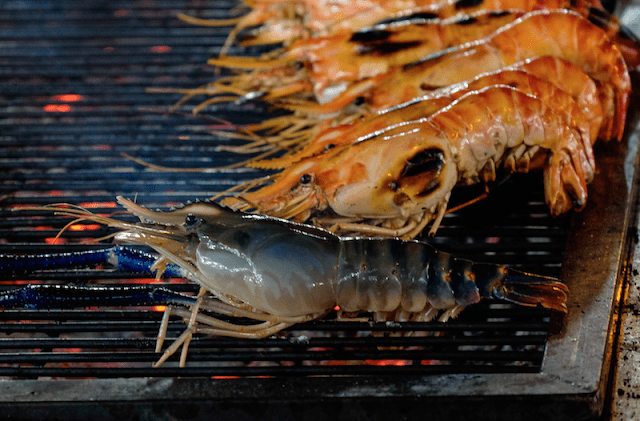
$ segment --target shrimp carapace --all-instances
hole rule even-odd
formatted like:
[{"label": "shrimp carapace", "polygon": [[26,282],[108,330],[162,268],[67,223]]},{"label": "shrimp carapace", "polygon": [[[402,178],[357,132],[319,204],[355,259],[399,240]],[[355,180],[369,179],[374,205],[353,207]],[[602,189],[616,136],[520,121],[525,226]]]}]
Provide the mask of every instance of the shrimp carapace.
[{"label": "shrimp carapace", "polygon": [[511,171],[527,172],[533,167],[542,166],[545,174],[545,197],[553,215],[584,207],[587,198],[586,183],[593,172],[584,149],[585,145],[565,122],[564,118],[539,99],[508,86],[497,85],[467,93],[432,116],[395,125],[336,147],[318,156],[300,160],[275,177],[274,183],[236,198],[228,198],[226,203],[235,208],[247,209],[254,207],[260,212],[280,217],[307,220],[313,212],[329,208],[338,215],[356,221],[369,220],[361,224],[341,224],[339,228],[355,231],[412,238],[419,234],[429,222],[434,221],[430,232],[434,233],[444,215],[451,192],[455,186],[495,180],[497,168],[503,167]]},{"label": "shrimp carapace", "polygon": [[[349,124],[336,125],[337,118],[318,125],[316,135],[306,140],[302,138],[295,144],[296,152],[281,157],[250,162],[247,166],[270,169],[284,168],[301,159],[323,153],[341,144],[354,142],[358,139],[397,124],[428,117],[443,108],[466,93],[494,85],[508,85],[528,94],[536,96],[566,118],[566,123],[574,129],[578,138],[582,140],[591,167],[595,169],[595,159],[593,155],[592,146],[596,140],[603,121],[601,105],[596,94],[596,86],[589,77],[570,63],[549,56],[516,66],[481,75],[470,81],[448,86],[394,107],[361,118]],[[574,90],[568,92],[560,88],[557,84]],[[534,76],[535,72],[554,81]],[[549,76],[555,67],[555,79]],[[561,77],[573,77],[565,82]],[[289,149],[294,146],[289,142]],[[552,69],[546,68],[554,65]]]},{"label": "shrimp carapace", "polygon": [[540,9],[572,9],[585,14],[591,9],[597,9],[602,16],[607,14],[600,1],[578,0],[493,0],[470,1],[466,0],[411,0],[407,1],[387,0],[359,0],[344,2],[321,0],[266,0],[248,1],[244,0],[245,5],[251,8],[250,12],[236,18],[217,20],[206,20],[180,15],[181,19],[194,24],[206,26],[235,26],[228,37],[221,55],[225,55],[228,48],[236,39],[245,45],[253,45],[283,43],[288,44],[297,39],[324,36],[344,31],[355,32],[365,27],[411,19],[431,20],[436,19],[444,19],[463,14],[471,14],[484,11],[521,10],[525,12]]},{"label": "shrimp carapace", "polygon": [[578,14],[570,11],[552,11],[543,10],[530,13],[505,26],[489,37],[470,44],[463,48],[453,48],[400,68],[396,68],[367,87],[356,85],[343,93],[334,101],[321,105],[311,103],[294,105],[289,108],[304,112],[335,112],[359,97],[362,104],[375,110],[381,110],[410,100],[436,89],[475,78],[482,73],[495,71],[522,61],[548,56],[564,59],[579,67],[599,84],[599,94],[606,114],[611,116],[611,128],[605,131],[605,138],[621,138],[625,121],[631,87],[628,71],[620,51],[609,39],[605,32]]}]

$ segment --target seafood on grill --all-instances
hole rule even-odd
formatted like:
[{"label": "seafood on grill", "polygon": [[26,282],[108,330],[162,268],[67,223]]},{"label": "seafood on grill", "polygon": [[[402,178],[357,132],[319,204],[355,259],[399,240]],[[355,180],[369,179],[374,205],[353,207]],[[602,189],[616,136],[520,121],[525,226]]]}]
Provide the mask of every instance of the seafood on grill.
[{"label": "seafood on grill", "polygon": [[[283,74],[296,75],[296,84],[286,80],[286,86],[297,87],[302,95],[312,90],[313,98],[320,103],[330,102],[352,83],[386,73],[392,68],[405,65],[442,50],[487,36],[496,30],[522,16],[525,12],[511,11],[498,12],[485,10],[482,13],[443,20],[402,21],[378,25],[355,32],[342,32],[329,36],[298,40],[286,49],[265,54],[259,58],[226,56],[210,59],[207,64],[223,67],[255,71],[240,74],[214,82],[205,87],[194,90],[191,94],[202,93],[213,96],[217,94],[246,93],[260,90],[266,92],[261,99],[267,101],[294,95],[295,91],[284,88],[285,83],[275,84],[278,77]],[[196,109],[205,106],[205,102]]]},{"label": "seafood on grill", "polygon": [[[390,126],[328,150],[322,154],[296,162],[274,177],[274,182],[256,191],[225,199],[226,204],[236,209],[248,210],[252,208],[269,215],[305,221],[316,211],[330,209],[344,220],[333,228],[370,234],[414,238],[433,220],[429,234],[435,233],[446,211],[451,192],[455,186],[494,181],[498,169],[503,168],[513,172],[526,172],[533,168],[543,168],[545,184],[545,198],[552,214],[559,215],[573,208],[579,210],[585,205],[587,196],[586,184],[592,179],[594,171],[585,148],[590,148],[590,144],[579,139],[563,117],[538,98],[506,85],[494,85],[464,95],[431,116]],[[323,223],[319,217],[313,221]]]},{"label": "seafood on grill", "polygon": [[[598,84],[600,100],[606,115],[611,115],[611,137],[621,137],[624,126],[631,84],[626,64],[621,52],[602,29],[592,24],[580,15],[567,10],[557,11],[542,10],[529,13],[511,24],[504,26],[490,36],[460,48],[455,48],[430,56],[377,77],[374,84],[370,79],[349,88],[333,101],[325,104],[310,103],[287,107],[297,111],[321,113],[337,112],[358,99],[360,106],[366,106],[374,110],[382,110],[413,99],[433,90],[473,79],[482,73],[496,71],[523,61],[545,56],[557,57],[569,61],[583,70]],[[558,32],[557,28],[564,28],[564,36]]]},{"label": "seafood on grill", "polygon": [[347,30],[353,32],[372,25],[410,19],[434,20],[486,10],[520,10],[529,11],[543,8],[552,9],[567,8],[581,10],[595,9],[605,14],[600,1],[578,0],[567,1],[563,0],[485,0],[479,1],[419,0],[402,1],[394,0],[358,0],[349,2],[330,0],[245,0],[244,3],[251,8],[250,12],[243,16],[234,19],[214,20],[200,19],[181,14],[179,18],[197,25],[210,26],[235,26],[229,35],[223,49],[223,55],[231,44],[237,40],[244,45],[261,45],[281,43],[289,43],[297,39],[324,36]]},{"label": "seafood on grill", "polygon": [[[375,113],[381,113],[388,109],[458,83],[465,83],[486,73],[495,72],[508,67],[520,67],[540,78],[550,81],[580,100],[585,98],[583,90],[588,90],[596,83],[599,104],[604,114],[599,135],[600,139],[622,138],[631,85],[629,76],[622,53],[609,39],[605,31],[591,23],[579,15],[569,11],[544,11],[530,13],[496,31],[493,35],[470,44],[464,48],[455,48],[406,66],[394,67],[389,72],[357,82],[342,92],[332,101],[322,104],[314,100],[297,100],[287,104],[278,101],[277,105],[294,111],[293,115],[281,116],[244,128],[243,133],[231,132],[215,132],[220,135],[251,140],[247,145],[234,149],[239,152],[298,150],[310,136],[318,133],[330,124],[334,126],[354,121],[364,126],[365,122],[357,121],[360,116]],[[287,78],[281,77],[286,86],[273,91],[291,93],[287,89],[297,89],[297,82],[288,83]],[[567,28],[568,36],[556,36],[554,30],[560,27]],[[228,100],[225,96],[211,98],[211,102]],[[265,93],[263,100],[272,100],[271,93]],[[262,137],[256,133],[265,130],[269,132]],[[311,89],[310,83],[305,80],[306,89]]]},{"label": "seafood on grill", "polygon": [[335,124],[335,118],[315,126],[315,130],[310,131],[309,138],[300,137],[286,140],[281,134],[275,141],[271,139],[271,143],[282,142],[293,152],[280,157],[250,162],[247,166],[269,169],[283,169],[304,158],[318,155],[339,145],[353,142],[372,133],[400,123],[428,117],[467,93],[494,85],[508,85],[522,92],[535,96],[546,103],[557,112],[565,117],[566,123],[576,131],[577,137],[583,141],[583,148],[591,166],[596,167],[592,147],[598,138],[603,121],[602,108],[598,98],[596,85],[587,75],[571,63],[552,57],[544,57],[528,62],[482,75],[470,81],[448,86],[394,107],[373,114],[367,115],[350,124]]},{"label": "seafood on grill", "polygon": [[[263,338],[295,324],[322,318],[339,305],[341,318],[347,319],[367,313],[376,321],[427,321],[438,317],[442,321],[455,317],[466,307],[488,298],[502,299],[524,306],[540,306],[566,313],[567,286],[555,279],[524,273],[501,265],[480,263],[454,257],[422,242],[383,238],[341,238],[326,230],[272,217],[235,212],[212,203],[195,203],[170,212],[153,212],[119,196],[118,202],[141,219],[141,223],[125,222],[66,205],[53,205],[42,208],[82,220],[87,220],[117,228],[116,241],[129,244],[149,246],[157,253],[156,257],[122,246],[114,246],[104,250],[65,254],[60,256],[0,256],[0,271],[25,270],[35,261],[47,261],[49,266],[62,263],[71,264],[75,258],[82,265],[98,263],[96,257],[130,270],[155,271],[158,278],[164,273],[189,279],[202,287],[197,297],[174,293],[159,286],[146,290],[139,287],[113,288],[95,287],[99,302],[109,305],[125,305],[129,298],[132,303],[149,305],[163,302],[181,306],[168,308],[159,337],[158,353],[162,344],[169,315],[176,314],[189,320],[187,330],[164,353],[156,365],[161,364],[183,344],[182,365],[192,334],[199,333],[246,338]],[[0,307],[25,306],[40,308],[73,306],[73,297],[79,298],[76,306],[92,305],[90,288],[29,286],[0,295]],[[252,319],[255,323],[234,323],[203,313],[204,309],[220,315]]]},{"label": "seafood on grill", "polygon": [[[212,96],[195,107],[193,112],[198,112],[209,105],[238,99],[255,98],[279,104],[279,100],[306,98],[322,104],[335,100],[334,108],[352,100],[352,94],[369,89],[377,84],[375,77],[393,71],[402,71],[402,67],[435,53],[465,43],[482,39],[526,13],[532,11],[533,3],[518,8],[505,10],[493,8],[466,15],[457,14],[449,19],[408,19],[380,24],[354,32],[340,32],[330,36],[299,40],[288,48],[267,53],[262,58],[220,56],[209,61],[213,65],[252,70],[216,80],[205,86],[195,89],[171,90],[185,95],[176,108],[198,94]],[[598,27],[621,48],[625,59],[630,66],[635,67],[639,64],[638,38],[602,10],[590,7],[588,9],[580,8],[575,13],[588,19],[590,25]],[[548,25],[557,34],[557,27],[553,22]],[[350,88],[350,94],[344,97],[339,94]],[[543,33],[541,37],[548,37],[550,33]]]},{"label": "seafood on grill", "polygon": [[[289,57],[276,55],[274,61],[220,57],[214,64],[263,67],[280,74],[272,88],[235,89],[229,79],[221,79],[232,95],[211,98],[210,102],[258,98],[293,111],[293,115],[280,117],[244,128],[242,133],[230,133],[230,137],[252,140],[248,145],[237,148],[238,152],[261,152],[261,156],[242,164],[269,169],[284,169],[281,173],[245,184],[251,187],[223,202],[234,209],[258,212],[300,222],[310,220],[335,232],[414,238],[431,223],[430,234],[435,234],[447,209],[454,187],[496,181],[497,171],[522,172],[542,168],[545,182],[545,199],[553,216],[580,209],[586,204],[587,187],[596,170],[592,146],[597,139],[622,139],[631,87],[624,55],[611,38],[621,28],[588,5],[589,15],[571,10],[535,10],[520,17],[486,37],[434,53],[408,64],[391,66],[386,72],[352,82],[328,102],[292,95],[315,90],[312,79],[298,77]],[[308,47],[320,39],[299,41],[308,48],[297,59],[313,51]],[[287,151],[276,159],[262,159],[281,150]],[[534,86],[526,84],[535,78],[542,80]],[[331,86],[329,77],[320,86]],[[241,75],[264,76],[270,72]],[[258,131],[267,131],[263,139]]]}]

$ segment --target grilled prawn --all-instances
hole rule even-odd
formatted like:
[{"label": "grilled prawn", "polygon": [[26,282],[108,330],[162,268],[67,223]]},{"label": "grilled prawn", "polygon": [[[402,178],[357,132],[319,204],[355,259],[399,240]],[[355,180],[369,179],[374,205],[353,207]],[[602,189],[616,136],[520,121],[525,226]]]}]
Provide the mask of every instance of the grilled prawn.
[{"label": "grilled prawn", "polygon": [[[623,132],[631,85],[629,74],[621,52],[602,29],[594,25],[579,14],[567,10],[557,11],[542,10],[529,13],[511,24],[504,26],[489,37],[468,44],[463,48],[457,48],[434,55],[401,68],[396,68],[384,75],[356,84],[344,92],[335,100],[326,104],[297,104],[289,108],[304,112],[326,113],[339,111],[358,98],[359,102],[375,110],[381,110],[416,98],[429,91],[475,78],[482,73],[495,71],[522,61],[545,56],[557,57],[569,61],[587,73],[599,86],[599,97],[610,125],[604,131],[604,138],[620,138]],[[558,28],[563,28],[563,33],[558,32]]]},{"label": "grilled prawn", "polygon": [[[127,265],[127,269],[157,270],[159,277],[165,269],[173,276],[183,276],[203,287],[196,300],[171,294],[160,287],[145,295],[137,288],[124,291],[137,303],[156,303],[163,298],[173,303],[193,305],[193,313],[173,307],[167,311],[190,318],[189,328],[165,353],[156,365],[161,364],[184,342],[183,361],[190,336],[195,332],[235,337],[260,338],[273,334],[294,324],[323,317],[337,305],[344,316],[372,312],[376,320],[419,321],[431,320],[439,315],[442,322],[457,315],[466,307],[487,298],[496,298],[527,306],[541,306],[566,313],[567,286],[554,279],[523,273],[500,265],[476,263],[438,251],[425,243],[377,238],[341,238],[323,229],[270,217],[233,212],[212,203],[198,203],[170,212],[152,212],[120,197],[117,202],[142,219],[142,224],[129,223],[93,214],[80,208],[53,205],[45,209],[122,229],[115,236],[115,241],[151,246],[160,256],[152,259],[116,246],[98,253],[112,262]],[[27,305],[45,307],[70,304],[59,292],[78,295],[78,291],[62,288],[50,290],[28,287],[0,295],[0,306]],[[256,324],[235,324],[199,313],[197,309],[206,309],[225,315],[254,319]],[[0,256],[0,271],[22,266],[37,257]],[[63,258],[77,257],[85,265],[96,251]],[[83,298],[79,305],[88,305],[87,289],[82,289]],[[123,305],[122,297],[118,296],[106,303]],[[97,289],[96,294],[102,296],[110,291]],[[48,255],[49,262],[58,259]]]},{"label": "grilled prawn", "polygon": [[[297,101],[286,106],[297,113],[292,116],[278,117],[248,128],[252,142],[238,151],[252,152],[257,148],[296,150],[298,144],[305,141],[320,122],[331,120],[335,125],[352,121],[359,115],[383,111],[453,84],[467,82],[487,72],[494,72],[507,67],[519,67],[538,77],[549,81],[572,95],[584,110],[597,120],[601,111],[588,111],[587,108],[602,110],[602,120],[598,137],[605,140],[622,138],[631,83],[626,65],[619,49],[612,43],[604,31],[575,13],[564,11],[538,11],[526,15],[487,38],[470,44],[466,48],[453,50],[403,68],[395,68],[388,73],[361,81],[341,93],[337,99],[325,104],[319,104],[314,101]],[[554,35],[556,26],[568,28],[569,36],[565,37]],[[266,129],[276,133],[261,140],[254,132]],[[594,82],[589,78],[595,79],[597,96],[593,95]],[[247,138],[243,133],[229,136]]]},{"label": "grilled prawn", "polygon": [[[278,103],[285,99],[311,98],[312,102],[322,104],[333,101],[332,105],[320,107],[319,111],[334,112],[343,108],[361,93],[373,89],[385,73],[403,72],[402,66],[441,50],[488,36],[495,30],[525,13],[536,9],[536,4],[522,4],[518,8],[489,8],[467,15],[456,15],[452,18],[442,20],[421,18],[417,21],[409,16],[403,20],[387,22],[355,32],[341,32],[324,37],[299,40],[287,49],[269,53],[259,59],[243,57],[221,57],[209,60],[209,64],[254,70],[222,78],[200,88],[170,91],[186,94],[178,106],[197,95],[207,95],[212,97],[194,108],[195,113],[211,104],[230,101],[240,98],[257,98]],[[604,12],[596,8],[573,5],[577,11],[620,47],[628,65],[635,67],[639,64],[638,39]],[[549,26],[552,31],[536,35],[541,40],[559,33],[555,24],[551,22]],[[394,106],[399,102],[384,104],[377,100],[375,108]],[[408,89],[406,81],[398,86]],[[492,69],[478,69],[479,73]]]},{"label": "grilled prawn", "polygon": [[214,26],[235,26],[228,38],[223,53],[237,39],[245,45],[288,43],[296,39],[323,36],[343,31],[356,31],[362,28],[383,22],[402,20],[410,17],[424,19],[443,19],[462,14],[470,14],[484,10],[522,10],[529,11],[544,8],[550,9],[569,8],[584,10],[596,9],[602,14],[606,14],[600,1],[578,0],[569,1],[565,0],[487,0],[481,1],[419,0],[402,1],[394,0],[360,0],[347,2],[331,0],[245,0],[244,3],[252,9],[249,13],[236,19],[220,20],[204,20],[181,15],[182,19],[199,25]]},{"label": "grilled prawn", "polygon": [[[365,116],[349,124],[336,125],[337,117],[316,126],[316,134],[308,139],[300,138],[295,143],[291,141],[285,142],[289,149],[296,148],[296,153],[290,154],[277,158],[247,163],[248,166],[271,169],[284,168],[304,158],[318,155],[341,144],[353,142],[372,133],[400,123],[428,117],[467,93],[494,85],[507,85],[534,96],[546,103],[555,111],[565,117],[565,121],[576,133],[576,137],[583,141],[583,148],[591,166],[596,167],[592,147],[598,136],[603,120],[602,109],[596,93],[596,86],[589,77],[570,63],[551,57],[545,57],[521,65],[482,75],[473,80],[449,86],[389,109]],[[572,78],[565,81],[556,80],[564,89],[560,89],[556,84],[535,76],[531,73],[542,73],[539,68],[545,68],[544,77],[549,78],[547,67],[562,69],[554,74]],[[270,139],[271,144],[279,144]]]},{"label": "grilled prawn", "polygon": [[[546,56],[513,65],[495,72],[481,74],[472,80],[458,83],[429,92],[410,101],[385,109],[375,111],[367,107],[349,107],[333,117],[319,115],[315,117],[279,116],[245,128],[242,132],[215,131],[217,135],[247,140],[246,144],[228,149],[236,152],[245,153],[269,151],[275,153],[283,149],[288,152],[277,158],[248,160],[245,165],[268,169],[284,168],[303,158],[316,155],[339,144],[350,142],[391,125],[429,116],[465,93],[493,84],[507,84],[553,104],[552,108],[565,111],[571,125],[575,127],[588,125],[592,144],[599,138],[609,140],[612,115],[604,116],[595,82],[582,70],[568,61],[556,57]],[[259,135],[254,132],[268,129],[277,133]],[[574,111],[575,105],[569,104],[573,101],[580,110]],[[587,153],[592,148],[585,148]]]},{"label": "grilled prawn", "polygon": [[259,90],[266,92],[262,100],[276,100],[285,94],[292,95],[291,91],[272,86],[272,81],[288,67],[295,69],[300,80],[290,85],[299,87],[301,94],[307,86],[313,86],[313,98],[320,103],[325,103],[333,99],[352,83],[388,72],[392,68],[405,65],[433,53],[490,35],[496,30],[522,16],[524,12],[510,12],[481,11],[482,13],[443,20],[408,20],[377,25],[355,32],[341,32],[330,36],[298,40],[282,51],[267,53],[259,58],[225,56],[208,60],[209,65],[257,71],[250,73],[251,81],[246,77],[250,74],[240,74],[226,80],[225,84],[215,83],[199,91],[211,95],[232,93],[231,88],[248,92]]},{"label": "grilled prawn", "polygon": [[413,238],[432,220],[431,234],[435,233],[446,210],[451,191],[456,186],[496,180],[496,169],[501,167],[513,171],[526,172],[535,167],[544,167],[545,198],[553,215],[563,214],[572,208],[580,209],[586,204],[586,181],[594,174],[582,142],[577,138],[561,116],[539,99],[508,86],[497,85],[466,94],[432,116],[391,126],[329,150],[318,156],[300,160],[279,174],[272,184],[238,198],[227,198],[226,203],[233,207],[247,210],[252,207],[263,213],[302,221],[308,219],[314,211],[330,208],[338,215],[359,223],[341,223],[337,228],[365,233]]},{"label": "grilled prawn", "polygon": [[258,58],[223,56],[209,60],[208,64],[223,67],[242,69],[248,71],[220,78],[204,86],[193,89],[153,89],[152,92],[178,92],[186,96],[175,106],[179,106],[198,94],[211,97],[194,107],[193,112],[197,113],[212,104],[256,96],[263,101],[276,102],[283,98],[310,98],[323,104],[334,99],[352,83],[386,73],[393,68],[407,64],[437,51],[487,36],[499,28],[523,15],[523,11],[505,12],[484,11],[476,15],[457,17],[445,20],[407,20],[379,25],[356,32],[342,32],[324,37],[298,40],[285,49],[269,52]]}]

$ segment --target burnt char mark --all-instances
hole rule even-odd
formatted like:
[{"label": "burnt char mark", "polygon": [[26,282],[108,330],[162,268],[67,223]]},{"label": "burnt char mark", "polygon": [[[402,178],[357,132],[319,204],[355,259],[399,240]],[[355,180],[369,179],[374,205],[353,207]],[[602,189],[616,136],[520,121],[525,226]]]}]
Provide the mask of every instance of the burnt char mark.
[{"label": "burnt char mark", "polygon": [[462,9],[469,8],[481,5],[483,2],[483,0],[458,0],[455,4],[455,9],[458,10]]},{"label": "burnt char mark", "polygon": [[477,18],[469,16],[466,16],[454,22],[457,25],[468,25],[475,24],[478,20]]},{"label": "burnt char mark", "polygon": [[500,11],[492,11],[487,14],[491,17],[502,17],[510,14],[513,13],[507,10],[502,10]]},{"label": "burnt char mark", "polygon": [[375,29],[367,28],[354,33],[350,39],[351,42],[360,43],[367,43],[384,41],[391,36],[394,32],[388,30],[382,29]]},{"label": "burnt char mark", "polygon": [[434,148],[429,148],[418,153],[408,160],[403,169],[399,177],[412,177],[427,172],[440,171],[444,165],[444,154],[440,149]]},{"label": "burnt char mark", "polygon": [[402,68],[405,71],[409,70],[415,67],[417,67],[432,60],[435,60],[452,52],[459,49],[461,46],[454,46],[436,52],[428,55],[413,62],[403,65]]},{"label": "burnt char mark", "polygon": [[403,50],[413,48],[421,45],[421,41],[410,41],[412,42],[392,43],[379,43],[367,45],[360,46],[357,50],[358,54],[365,55],[369,54],[386,55],[392,54]]},{"label": "burnt char mark", "polygon": [[384,19],[376,23],[376,25],[386,25],[394,23],[397,23],[414,20],[436,20],[441,18],[437,13],[427,12],[417,12],[410,15],[404,16],[397,16]]}]

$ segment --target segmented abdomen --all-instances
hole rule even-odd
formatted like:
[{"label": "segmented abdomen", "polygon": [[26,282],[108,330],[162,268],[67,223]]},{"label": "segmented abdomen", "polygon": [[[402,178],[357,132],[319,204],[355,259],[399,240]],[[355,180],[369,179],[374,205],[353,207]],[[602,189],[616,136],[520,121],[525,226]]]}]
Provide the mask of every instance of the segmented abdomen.
[{"label": "segmented abdomen", "polygon": [[415,241],[403,241],[396,239],[378,239],[354,238],[341,240],[338,274],[336,285],[336,300],[341,309],[348,312],[367,311],[375,311],[386,312],[401,309],[410,312],[422,312],[431,308],[440,309],[450,309],[458,305],[464,306],[472,304],[492,295],[492,285],[504,277],[504,268],[498,265],[478,264],[468,260],[455,258],[447,253],[439,251],[427,244]]}]

